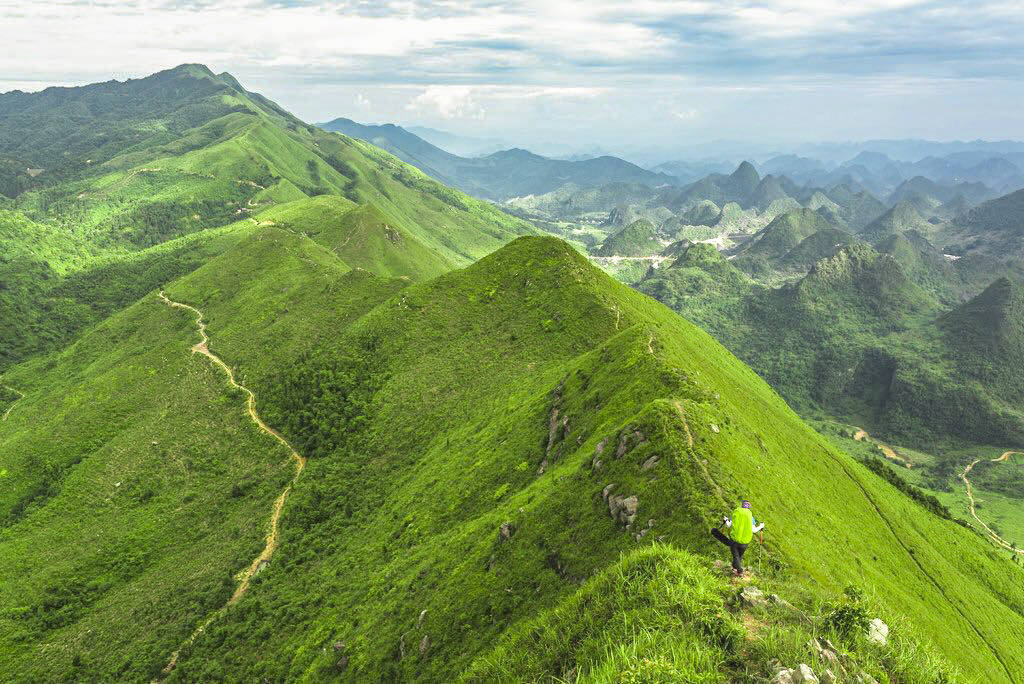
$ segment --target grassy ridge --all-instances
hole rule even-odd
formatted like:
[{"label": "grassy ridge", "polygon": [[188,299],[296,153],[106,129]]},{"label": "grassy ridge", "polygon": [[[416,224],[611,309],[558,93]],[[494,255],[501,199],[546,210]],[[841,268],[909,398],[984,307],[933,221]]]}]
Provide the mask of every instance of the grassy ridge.
[{"label": "grassy ridge", "polygon": [[[350,656],[351,677],[441,677],[463,668],[507,628],[555,601],[636,541],[610,519],[600,493],[608,482],[639,496],[642,520],[655,520],[656,533],[687,549],[706,550],[705,526],[735,493],[770,492],[760,511],[785,533],[773,540],[773,555],[787,572],[836,592],[852,581],[872,588],[965,669],[1007,678],[998,658],[1020,669],[1008,646],[1018,620],[1012,566],[959,526],[930,515],[888,484],[820,441],[756,377],[703,334],[597,272],[559,242],[520,242],[468,269],[410,289],[355,324],[336,345],[304,357],[279,378],[263,380],[253,369],[252,385],[264,387],[267,411],[295,441],[316,454],[286,509],[281,557],[254,583],[250,597],[183,655],[178,676],[186,679],[244,673],[291,678],[332,676],[337,659],[329,645],[342,640]],[[594,451],[603,439],[609,451],[627,426],[647,436],[626,458],[609,457],[601,471],[593,471]],[[551,408],[570,419],[567,435],[556,428],[552,456],[547,450]],[[178,297],[213,291],[186,281],[174,291]],[[316,415],[345,415],[341,430],[317,420]],[[210,301],[207,310],[239,311],[234,302]],[[503,543],[497,530],[506,521],[517,531]],[[638,469],[652,456],[659,461],[652,475]],[[425,635],[429,656],[416,655]],[[235,314],[231,320],[240,330],[249,326]],[[359,410],[333,412],[351,401]],[[687,447],[687,428],[696,445]]]},{"label": "grassy ridge", "polygon": [[[28,678],[83,677],[145,679],[155,676],[173,651],[200,620],[223,604],[234,589],[233,575],[261,549],[270,505],[292,474],[285,450],[254,428],[244,412],[244,395],[227,389],[221,372],[187,349],[198,337],[190,317],[164,305],[152,294],[94,330],[61,354],[17,367],[4,381],[24,389],[27,397],[4,425],[0,446],[4,477],[2,546],[5,564],[6,643],[4,669]],[[264,314],[274,317],[273,296],[284,282],[311,283],[293,310],[325,307],[335,318],[366,310],[402,286],[351,269],[320,245],[281,229],[267,228],[226,253],[217,269],[223,279],[232,273]],[[139,621],[164,627],[144,636],[128,626]],[[57,655],[39,659],[38,652],[56,648]],[[226,335],[217,334],[211,343],[216,351]],[[292,340],[313,345],[316,334]],[[275,330],[269,319],[264,330],[272,340]],[[253,286],[254,277],[264,283],[265,290]],[[97,626],[108,623],[115,634]]]},{"label": "grassy ridge", "polygon": [[[259,676],[313,679],[339,675],[331,643],[342,641],[350,658],[345,677],[447,678],[472,666],[507,630],[570,595],[579,584],[637,545],[634,535],[654,520],[651,534],[693,551],[708,551],[706,527],[737,494],[756,496],[760,513],[782,532],[771,538],[772,567],[830,596],[851,581],[878,591],[891,611],[909,616],[915,633],[933,639],[950,660],[997,680],[1024,667],[1008,647],[1021,618],[1008,607],[1020,604],[1010,565],[1000,557],[989,560],[983,543],[958,526],[931,516],[883,481],[821,442],[756,376],[701,332],[656,303],[609,279],[564,243],[549,239],[522,240],[466,269],[396,291],[365,271],[349,271],[331,251],[301,235],[269,225],[167,290],[170,296],[203,309],[215,347],[259,397],[261,412],[313,458],[286,504],[280,549],[244,599],[185,651],[172,677],[183,679]],[[160,664],[159,643],[139,648],[119,641],[119,653],[133,653],[128,666],[97,643],[106,637],[97,601],[52,636],[81,646],[39,671],[20,646],[10,662],[27,674],[146,677]],[[611,519],[600,493],[608,483],[639,498],[639,517],[629,531]],[[145,620],[182,639],[202,614],[176,607]],[[238,506],[266,510],[266,497],[243,494]],[[188,360],[189,322],[178,320],[182,339],[176,346]],[[176,320],[146,299],[136,308]],[[28,477],[8,454],[4,468]],[[173,492],[157,488],[152,498],[175,500]],[[46,514],[54,498],[18,526]],[[503,521],[515,528],[507,540],[498,531]],[[828,552],[838,544],[849,551],[844,558]],[[27,568],[22,551],[6,556]],[[233,567],[244,566],[244,554],[235,553]],[[27,368],[9,379],[24,384]],[[602,441],[601,468],[592,461]]]}]

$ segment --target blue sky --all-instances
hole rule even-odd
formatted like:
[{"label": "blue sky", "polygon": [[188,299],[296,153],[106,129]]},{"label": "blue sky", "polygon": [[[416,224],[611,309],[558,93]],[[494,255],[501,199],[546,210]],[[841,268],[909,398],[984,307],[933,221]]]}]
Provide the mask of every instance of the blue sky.
[{"label": "blue sky", "polygon": [[136,77],[185,62],[201,62],[227,72],[311,122],[344,115],[361,121],[418,124],[528,145],[548,141],[614,150],[626,146],[656,148],[716,139],[786,142],[902,137],[945,139],[1024,138],[1024,2],[881,0],[781,0],[773,3],[750,0],[651,0],[570,2],[385,0],[365,2],[107,0],[28,3],[0,0],[0,91]]}]

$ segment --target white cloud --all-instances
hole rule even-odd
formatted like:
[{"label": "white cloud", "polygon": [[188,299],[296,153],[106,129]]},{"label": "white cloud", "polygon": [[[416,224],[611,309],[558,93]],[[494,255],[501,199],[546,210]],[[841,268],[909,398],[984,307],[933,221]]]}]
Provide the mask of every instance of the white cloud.
[{"label": "white cloud", "polygon": [[476,101],[472,87],[464,86],[454,86],[434,85],[428,87],[421,93],[415,97],[406,105],[406,109],[417,113],[435,114],[445,119],[483,119],[486,110]]},{"label": "white cloud", "polygon": [[677,109],[672,111],[672,115],[675,119],[683,121],[690,121],[699,117],[700,113],[697,109],[691,108],[686,109]]},{"label": "white cloud", "polygon": [[[264,93],[303,118],[317,122],[348,114],[413,124],[459,120],[480,135],[567,137],[671,136],[679,130],[715,136],[769,134],[761,112],[777,112],[785,134],[851,136],[881,121],[900,121],[901,135],[925,134],[899,97],[908,95],[938,111],[980,111],[977,126],[956,128],[965,134],[1018,137],[1024,59],[1022,0],[739,0],[518,0],[514,2],[399,0],[372,3],[319,0],[286,3],[275,0],[52,0],[41,2],[0,0],[0,90],[38,88],[141,76],[185,62],[203,62],[216,71],[230,71],[246,86]],[[864,96],[891,97],[891,112],[877,101],[870,112],[863,112]]]}]

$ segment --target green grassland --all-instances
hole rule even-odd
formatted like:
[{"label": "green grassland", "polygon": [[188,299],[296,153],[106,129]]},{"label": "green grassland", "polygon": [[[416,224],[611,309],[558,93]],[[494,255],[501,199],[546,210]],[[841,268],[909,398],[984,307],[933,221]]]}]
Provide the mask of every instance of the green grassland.
[{"label": "green grassland", "polygon": [[[677,548],[707,553],[706,526],[739,492],[771,492],[758,509],[780,531],[768,547],[780,577],[797,578],[819,596],[835,599],[850,582],[873,588],[892,612],[908,615],[912,632],[933,639],[945,656],[964,669],[999,680],[1020,669],[1010,646],[1019,620],[1014,567],[969,531],[926,512],[876,476],[822,442],[761,381],[702,332],[594,269],[570,247],[549,239],[520,241],[467,269],[407,288],[347,326],[306,296],[320,279],[287,278],[295,290],[267,284],[281,298],[271,307],[249,305],[264,298],[243,275],[277,254],[268,232],[265,255],[248,247],[212,263],[167,290],[171,296],[203,308],[219,352],[237,364],[268,418],[312,458],[286,505],[280,554],[257,578],[247,596],[185,651],[172,677],[191,679],[256,676],[275,678],[447,678],[473,665],[507,630],[571,595],[579,584],[637,545],[633,534],[654,519],[653,532]],[[609,482],[639,498],[642,524],[625,531],[610,518],[600,493]],[[351,661],[345,673],[337,672],[333,642],[342,641]],[[645,439],[622,455],[615,459],[618,443],[639,429]],[[608,451],[600,470],[593,469],[595,448],[604,439]],[[497,532],[503,521],[516,530],[505,542]],[[638,467],[654,456],[658,464],[646,473]],[[329,331],[329,337],[313,342],[313,330]]]},{"label": "green grassland", "polygon": [[[621,583],[622,604],[599,609],[623,616],[633,643],[595,616],[591,644],[624,649],[598,657],[575,641],[556,656],[537,655],[526,671],[554,674],[585,665],[606,681],[653,658],[680,672],[767,672],[769,657],[799,651],[791,641],[827,631],[821,617],[851,583],[879,596],[878,614],[907,617],[902,639],[924,638],[964,671],[1003,681],[1024,668],[1011,646],[1020,623],[1019,569],[957,524],[936,517],[817,436],[751,372],[702,332],[651,300],[609,279],[563,242],[525,238],[467,268],[415,286],[349,268],[322,244],[278,226],[266,226],[167,289],[169,296],[204,310],[213,346],[256,393],[262,414],[311,458],[285,506],[280,549],[243,598],[183,652],[171,679],[273,678],[479,678],[507,667],[497,643],[513,643],[550,609],[554,620],[581,599],[586,580],[614,582],[618,556],[663,538],[658,580],[644,555],[625,563],[647,568],[634,585]],[[4,532],[5,558],[16,567],[39,567],[31,558],[65,546],[84,515],[103,537],[147,549],[145,570],[117,575],[97,561],[53,570],[51,583],[78,581],[58,592],[38,578],[4,586],[23,610],[9,612],[8,668],[25,678],[152,678],[178,643],[230,592],[229,575],[255,553],[270,500],[289,472],[280,448],[246,443],[267,441],[245,424],[240,403],[205,360],[186,351],[196,337],[189,317],[149,296],[114,319],[163,340],[153,348],[165,366],[148,367],[149,382],[112,386],[135,448],[93,451],[58,463],[60,489],[32,502]],[[756,497],[759,515],[770,521],[764,582],[788,592],[818,627],[778,624],[748,651],[738,648],[736,616],[719,611],[698,636],[685,611],[705,611],[731,598],[709,569],[707,527],[740,494]],[[2,462],[17,491],[31,490],[34,470],[22,459],[23,443],[51,444],[15,416],[60,410],[51,393],[84,395],[118,356],[138,349],[139,341],[113,327],[108,338],[91,332],[65,354],[80,370],[21,365],[4,380],[28,394],[5,425]],[[260,478],[214,458],[222,483],[201,496],[239,490],[227,500],[247,512],[248,536],[218,547],[219,561],[198,566],[173,554],[193,535],[214,534],[217,509],[175,479],[185,430],[225,448],[265,454],[278,475]],[[74,498],[89,471],[121,473],[151,440],[167,445],[143,479],[152,490],[138,516],[125,519]],[[205,378],[219,403],[188,385],[174,388],[191,407],[158,410],[159,434],[150,440],[146,400],[181,379],[175,364]],[[705,593],[665,596],[678,613],[653,642],[660,606],[646,607],[651,587],[693,575]],[[607,483],[639,499],[639,517],[627,530],[610,517],[601,493]],[[132,595],[133,619],[155,627],[144,636],[123,627],[115,639],[101,625]],[[881,674],[898,656],[851,644],[863,668]],[[46,632],[24,633],[30,612],[65,616]],[[343,641],[348,669],[338,671],[334,642]],[[143,526],[160,541],[137,546]],[[234,419],[234,432],[207,422]],[[106,532],[102,512],[121,524]],[[86,595],[65,613],[68,595]],[[498,532],[503,521],[514,531],[505,540]],[[165,518],[143,508],[162,504]]]},{"label": "green grassland", "polygon": [[[1012,454],[1008,461],[995,463],[990,461],[1011,449],[1006,446],[975,445],[967,446],[951,442],[921,450],[901,444],[891,445],[902,462],[884,461],[892,475],[914,487],[946,509],[945,513],[968,527],[984,532],[970,513],[969,502],[961,474],[968,464],[978,460],[970,475],[978,515],[982,521],[1009,543],[1019,545],[1024,536],[1024,459],[1017,453]],[[874,441],[856,441],[851,438],[857,428],[828,421],[814,421],[814,426],[841,448],[862,461],[879,460],[883,455]],[[1011,559],[1017,554],[1007,554]]]}]

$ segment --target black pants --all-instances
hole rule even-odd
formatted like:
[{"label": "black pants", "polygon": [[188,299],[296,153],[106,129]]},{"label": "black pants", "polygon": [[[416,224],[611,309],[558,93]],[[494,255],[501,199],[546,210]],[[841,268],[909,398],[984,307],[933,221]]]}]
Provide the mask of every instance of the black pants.
[{"label": "black pants", "polygon": [[719,541],[730,548],[732,555],[732,568],[739,573],[743,573],[742,560],[743,556],[749,544],[741,544],[730,539],[717,528],[713,528],[711,531],[712,536]]}]

